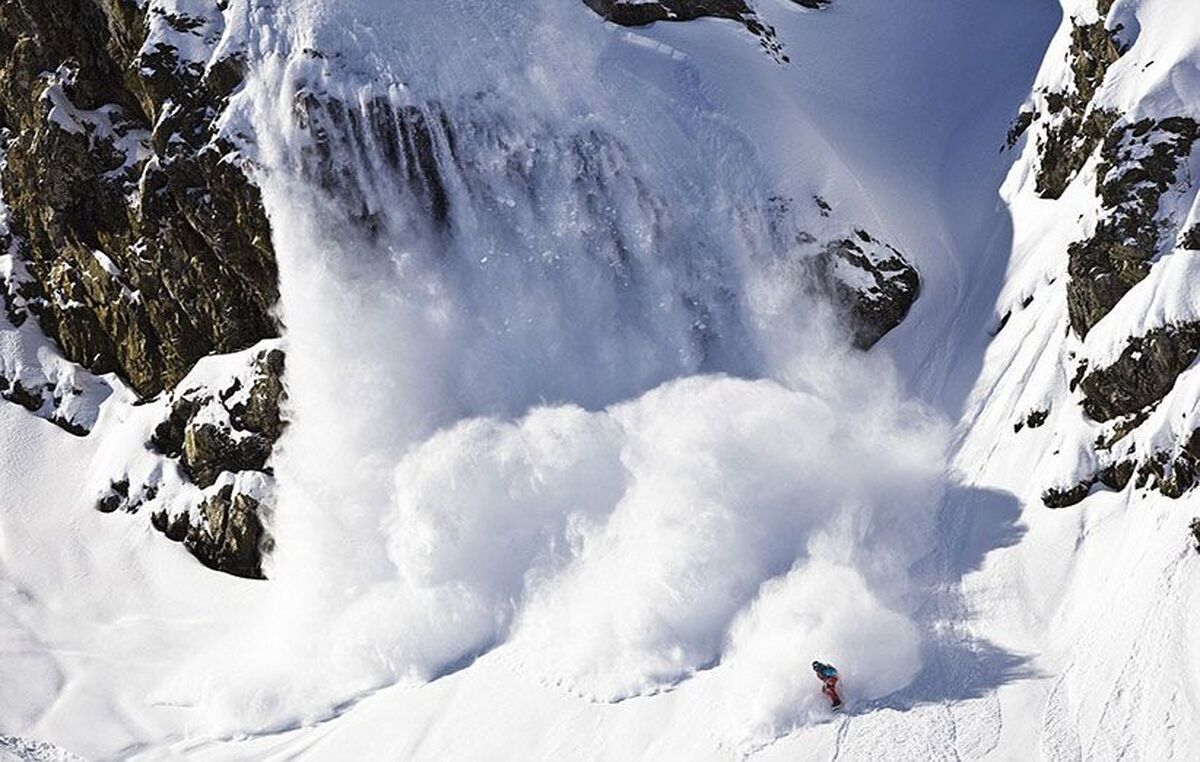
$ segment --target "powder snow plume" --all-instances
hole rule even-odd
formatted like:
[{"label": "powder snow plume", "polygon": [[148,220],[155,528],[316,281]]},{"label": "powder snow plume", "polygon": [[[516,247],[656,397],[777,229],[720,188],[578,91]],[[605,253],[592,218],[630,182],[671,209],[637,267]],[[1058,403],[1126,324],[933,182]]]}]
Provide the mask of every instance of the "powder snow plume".
[{"label": "powder snow plume", "polygon": [[[341,703],[392,683],[423,684],[498,649],[551,686],[602,703],[655,693],[704,673],[728,694],[728,742],[757,744],[822,715],[807,664],[818,656],[846,664],[852,697],[873,699],[903,687],[922,666],[908,567],[929,550],[943,474],[946,427],[926,409],[902,399],[887,361],[853,354],[803,276],[771,247],[770,188],[751,147],[703,105],[704,93],[683,77],[672,92],[621,90],[621,65],[606,57],[603,28],[569,31],[560,3],[459,2],[439,13],[439,29],[476,29],[459,59],[421,56],[422,13],[352,67],[339,63],[338,46],[358,45],[313,2],[289,14],[291,38],[271,39],[235,112],[257,136],[259,173],[280,259],[293,421],[277,459],[280,492],[269,575],[281,591],[269,609],[249,616],[236,635],[259,646],[224,645],[220,669],[208,657],[184,668],[162,696],[196,694],[217,733],[284,726],[328,716]],[[698,137],[712,155],[682,156],[670,144]],[[345,13],[387,13],[362,1]]]}]

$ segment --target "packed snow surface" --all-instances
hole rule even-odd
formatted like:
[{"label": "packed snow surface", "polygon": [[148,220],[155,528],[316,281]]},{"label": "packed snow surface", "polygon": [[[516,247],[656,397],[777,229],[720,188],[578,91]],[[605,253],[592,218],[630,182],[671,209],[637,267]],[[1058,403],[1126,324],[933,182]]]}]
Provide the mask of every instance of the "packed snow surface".
[{"label": "packed snow surface", "polygon": [[[1059,8],[1048,0],[893,3],[844,0],[817,14],[780,0],[758,3],[793,61],[781,66],[737,23],[709,20],[628,30],[602,23],[580,3],[557,0],[443,0],[436,11],[377,0],[234,1],[207,21],[187,61],[244,50],[252,72],[222,121],[262,187],[280,262],[291,424],[274,458],[279,507],[267,519],[276,544],[261,584],[212,574],[155,533],[142,515],[102,515],[90,510],[125,442],[134,452],[156,420],[116,379],[89,438],[75,439],[9,405],[0,405],[0,671],[0,756],[86,757],[535,759],[940,758],[1111,758],[1138,748],[1154,759],[1195,753],[1197,591],[1181,513],[1154,499],[1128,512],[1124,495],[1097,496],[1085,511],[1046,514],[1036,499],[1054,441],[1002,439],[1029,401],[1013,375],[1046,377],[1040,395],[1065,394],[1044,356],[1064,332],[1063,312],[1026,310],[988,347],[1000,307],[1048,279],[1031,246],[1069,236],[1018,195],[1027,156],[997,151],[1045,53],[1052,78]],[[907,320],[868,355],[852,351],[828,308],[812,296],[792,241],[801,231],[826,241],[858,226],[898,246],[922,271],[922,297]],[[808,665],[816,658],[839,666],[849,709],[833,716]],[[382,109],[412,126],[403,155],[369,126]],[[1147,296],[1165,312],[1191,305]]]}]

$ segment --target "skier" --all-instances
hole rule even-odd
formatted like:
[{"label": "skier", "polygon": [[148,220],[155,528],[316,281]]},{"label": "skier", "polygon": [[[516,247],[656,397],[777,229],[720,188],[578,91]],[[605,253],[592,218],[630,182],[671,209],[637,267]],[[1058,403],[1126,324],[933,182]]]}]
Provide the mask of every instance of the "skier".
[{"label": "skier", "polygon": [[823,692],[831,701],[833,710],[839,709],[842,705],[842,701],[836,689],[838,678],[837,670],[833,666],[814,661],[812,666],[818,677],[823,683]]}]

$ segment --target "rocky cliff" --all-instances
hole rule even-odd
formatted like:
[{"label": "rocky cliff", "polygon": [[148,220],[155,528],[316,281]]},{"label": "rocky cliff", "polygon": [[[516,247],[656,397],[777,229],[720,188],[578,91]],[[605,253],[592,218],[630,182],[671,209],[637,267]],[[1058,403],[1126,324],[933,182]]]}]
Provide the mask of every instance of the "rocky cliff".
[{"label": "rocky cliff", "polygon": [[[1070,243],[1051,254],[1064,264],[1062,290],[1069,336],[1059,355],[1073,408],[1056,419],[1060,431],[1085,432],[1055,453],[1065,459],[1077,457],[1084,466],[1065,468],[1043,494],[1046,504],[1057,508],[1079,502],[1098,486],[1122,490],[1130,480],[1176,498],[1195,486],[1200,443],[1199,422],[1187,411],[1198,399],[1189,373],[1200,350],[1200,314],[1193,308],[1187,275],[1200,244],[1196,231],[1200,126],[1195,104],[1175,93],[1170,74],[1177,62],[1142,53],[1147,33],[1131,5],[1089,0],[1068,4],[1058,53],[1053,46],[1036,93],[1014,125],[1013,140],[1029,129],[1028,153],[1034,174],[1036,196],[1058,209],[1060,229],[1070,229]],[[1039,290],[1059,288],[1053,275]]]},{"label": "rocky cliff", "polygon": [[[0,1],[0,199],[6,329],[18,347],[36,342],[30,323],[36,323],[54,342],[55,367],[29,347],[0,367],[0,394],[76,434],[85,436],[96,418],[95,408],[108,386],[98,377],[113,373],[145,400],[174,389],[202,357],[244,350],[279,334],[272,310],[279,292],[268,223],[256,187],[247,179],[238,150],[217,126],[224,104],[242,81],[244,56],[226,34],[225,3],[116,0]],[[207,564],[239,574],[257,575],[260,540],[255,505],[236,494],[206,497],[206,509],[195,514],[187,532],[188,547]],[[191,459],[184,458],[186,478],[201,489],[212,486],[218,473],[262,470],[279,431],[279,422],[254,424],[252,415],[224,430],[254,430],[252,454],[226,447],[217,427],[188,427]],[[253,405],[278,407],[283,356],[276,350],[267,364],[274,385],[255,389]],[[103,510],[135,506],[122,475],[99,504]],[[210,392],[193,390],[183,397],[193,401]]]},{"label": "rocky cliff", "polygon": [[215,122],[228,95],[241,81],[241,59],[237,50],[217,50],[224,24],[217,2],[195,4],[205,15],[188,15],[166,3],[139,4],[131,0],[69,0],[53,3],[10,0],[0,5],[0,120],[6,135],[3,195],[10,210],[9,229],[30,277],[17,285],[24,309],[34,315],[68,358],[98,373],[116,372],[146,398],[171,387],[204,355],[243,349],[278,332],[270,311],[278,296],[267,222],[256,189],[245,178],[232,145],[218,135]]}]

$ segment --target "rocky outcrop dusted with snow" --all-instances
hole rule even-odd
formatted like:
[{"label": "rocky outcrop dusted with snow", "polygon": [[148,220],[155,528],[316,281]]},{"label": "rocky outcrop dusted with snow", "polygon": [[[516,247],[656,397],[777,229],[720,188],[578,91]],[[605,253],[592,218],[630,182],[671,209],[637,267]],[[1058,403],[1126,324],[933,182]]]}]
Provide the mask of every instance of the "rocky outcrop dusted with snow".
[{"label": "rocky outcrop dusted with snow", "polygon": [[918,272],[897,249],[876,239],[864,230],[858,229],[851,236],[829,242],[813,261],[818,280],[844,312],[854,346],[860,349],[869,349],[904,320],[920,293],[920,280]]},{"label": "rocky outcrop dusted with snow", "polygon": [[1048,387],[1027,391],[1029,397],[1071,396],[1052,417],[1060,442],[1043,500],[1057,508],[1081,501],[1097,486],[1123,490],[1130,483],[1178,497],[1194,486],[1197,476],[1195,445],[1200,424],[1193,412],[1200,395],[1193,364],[1200,351],[1200,310],[1191,294],[1196,253],[1197,195],[1200,190],[1200,112],[1174,73],[1187,67],[1190,52],[1164,42],[1171,21],[1136,3],[1066,2],[1064,26],[1047,59],[1035,95],[1014,126],[1013,138],[1029,127],[1024,159],[1032,165],[1033,188],[1021,189],[1055,205],[1057,221],[1046,241],[1070,241],[1064,248],[1042,252],[1060,264],[1046,267],[1039,287],[1026,286],[1022,306],[1027,306],[1035,290],[1053,289],[1065,310],[1066,341],[1055,342],[1063,370],[1055,392]]},{"label": "rocky outcrop dusted with snow", "polygon": [[1174,245],[1180,220],[1171,218],[1170,212],[1159,213],[1164,195],[1187,196],[1192,180],[1184,169],[1200,132],[1200,124],[1190,118],[1175,116],[1162,119],[1120,120],[1105,137],[1097,170],[1097,192],[1100,200],[1099,219],[1092,234],[1068,248],[1070,282],[1067,302],[1074,331],[1082,337],[1106,315],[1127,292],[1148,274],[1154,258]]},{"label": "rocky outcrop dusted with snow", "polygon": [[1074,17],[1070,19],[1071,44],[1068,55],[1071,77],[1067,85],[1041,91],[1041,109],[1022,112],[1021,121],[1028,122],[1046,117],[1038,137],[1039,163],[1037,178],[1037,193],[1045,198],[1059,198],[1101,141],[1115,118],[1114,113],[1093,103],[1093,99],[1109,67],[1119,58],[1122,51],[1113,32],[1100,20],[1083,23]]},{"label": "rocky outcrop dusted with snow", "polygon": [[245,577],[262,578],[262,557],[270,544],[260,515],[273,495],[273,474],[268,461],[285,425],[280,408],[286,395],[283,387],[284,355],[279,348],[269,347],[203,361],[172,395],[153,403],[160,417],[149,440],[149,453],[129,464],[97,502],[98,511],[148,512],[152,525],[173,541],[182,542],[193,555],[210,568]]},{"label": "rocky outcrop dusted with snow", "polygon": [[226,98],[240,82],[240,54],[223,36],[225,21],[217,0],[193,3],[75,0],[58,3],[9,2],[0,3],[0,125],[5,131],[5,160],[0,180],[10,213],[8,239],[27,276],[9,285],[20,300],[9,307],[34,315],[68,358],[100,373],[117,372],[145,397],[170,388],[205,354],[240,350],[277,332],[270,310],[277,298],[276,273],[266,220],[256,189],[245,179],[232,143],[218,135],[216,122]]},{"label": "rocky outcrop dusted with snow", "polygon": [[779,255],[778,277],[787,280],[799,279],[806,284],[806,291],[832,305],[851,344],[859,350],[868,350],[903,321],[922,291],[920,274],[907,256],[894,246],[881,240],[859,225],[848,225],[841,209],[836,209],[823,197],[814,195],[808,203],[799,203],[792,197],[774,196],[767,203],[773,248]]},{"label": "rocky outcrop dusted with snow", "polygon": [[157,528],[181,542],[206,565],[241,576],[260,577],[264,535],[258,509],[271,493],[267,462],[281,430],[283,352],[274,348],[228,378],[207,377],[197,385],[175,389],[203,357],[246,349],[276,335],[277,274],[268,225],[258,191],[244,173],[236,136],[223,135],[218,122],[229,97],[242,84],[244,55],[227,26],[226,5],[216,0],[67,0],[62,3],[36,3],[0,1],[0,281],[5,308],[0,324],[6,350],[0,354],[0,395],[78,435],[88,434],[113,386],[103,375],[113,373],[145,399],[176,390],[152,404],[171,408],[149,444],[161,462],[145,474],[117,473],[96,506],[104,512],[147,510]]},{"label": "rocky outcrop dusted with snow", "polygon": [[1182,325],[1171,324],[1129,338],[1114,362],[1083,374],[1079,386],[1084,396],[1081,407],[1089,417],[1097,421],[1109,421],[1122,416],[1136,416],[1160,401],[1171,391],[1177,378],[1190,367],[1200,351],[1200,324],[1186,323]]},{"label": "rocky outcrop dusted with snow", "polygon": [[[774,27],[763,22],[746,0],[582,0],[587,6],[607,20],[623,26],[641,26],[660,21],[687,21],[706,17],[729,19],[743,24],[750,33],[758,37],[763,49],[782,63],[789,62],[789,56],[785,54]],[[828,6],[832,0],[791,0],[797,5],[814,10]]]}]

